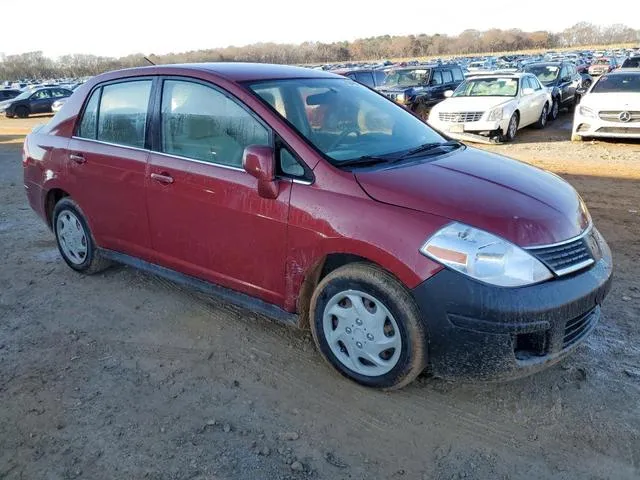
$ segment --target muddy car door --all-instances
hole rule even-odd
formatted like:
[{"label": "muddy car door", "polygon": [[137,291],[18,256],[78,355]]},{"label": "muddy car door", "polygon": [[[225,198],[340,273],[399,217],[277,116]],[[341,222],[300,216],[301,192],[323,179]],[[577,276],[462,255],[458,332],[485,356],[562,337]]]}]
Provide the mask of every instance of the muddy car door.
[{"label": "muddy car door", "polygon": [[245,148],[251,145],[272,146],[272,131],[237,100],[212,84],[175,77],[166,77],[158,91],[154,120],[155,144],[149,161],[147,200],[153,247],[160,264],[254,296],[275,304],[281,304],[284,296],[284,273],[290,182],[278,182],[277,198],[264,198],[259,193],[256,179],[243,169],[243,156]]}]

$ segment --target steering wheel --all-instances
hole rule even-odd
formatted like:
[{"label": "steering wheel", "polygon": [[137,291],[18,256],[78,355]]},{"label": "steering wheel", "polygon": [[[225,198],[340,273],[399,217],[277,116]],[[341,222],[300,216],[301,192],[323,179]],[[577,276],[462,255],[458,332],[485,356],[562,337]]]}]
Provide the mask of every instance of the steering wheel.
[{"label": "steering wheel", "polygon": [[337,146],[348,136],[353,133],[355,133],[358,138],[361,134],[360,131],[353,126],[351,126],[342,132],[336,140],[328,147],[327,151],[331,151]]}]

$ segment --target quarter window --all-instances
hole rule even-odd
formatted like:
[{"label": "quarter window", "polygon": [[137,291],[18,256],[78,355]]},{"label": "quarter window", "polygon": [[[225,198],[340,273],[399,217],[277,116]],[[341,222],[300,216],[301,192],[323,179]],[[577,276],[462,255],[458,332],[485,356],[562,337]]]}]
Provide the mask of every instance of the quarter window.
[{"label": "quarter window", "polygon": [[132,81],[104,86],[99,108],[97,140],[122,145],[143,148],[145,143],[145,136],[147,113],[152,80]]},{"label": "quarter window", "polygon": [[244,150],[248,145],[271,145],[269,131],[247,111],[225,95],[214,89],[194,82],[166,80],[163,86],[161,112],[162,152],[218,164],[241,167]]},{"label": "quarter window", "polygon": [[98,102],[99,103],[101,89],[97,88],[93,93],[86,106],[78,129],[77,136],[80,137],[90,139],[96,139],[97,127]]}]

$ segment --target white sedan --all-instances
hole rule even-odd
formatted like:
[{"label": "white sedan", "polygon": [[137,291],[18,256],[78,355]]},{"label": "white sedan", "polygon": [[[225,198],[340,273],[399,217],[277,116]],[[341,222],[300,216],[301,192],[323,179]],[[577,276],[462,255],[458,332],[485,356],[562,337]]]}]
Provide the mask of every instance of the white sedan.
[{"label": "white sedan", "polygon": [[489,138],[504,141],[512,141],[519,129],[532,124],[539,128],[545,128],[552,99],[550,92],[542,86],[534,75],[526,73],[503,73],[469,77],[453,92],[449,91],[445,93],[448,98],[433,107],[428,120],[430,125],[451,137],[471,141],[485,141]]},{"label": "white sedan", "polygon": [[582,100],[575,112],[571,140],[579,141],[587,137],[630,138],[640,138],[640,69],[625,69],[615,71],[604,75],[597,80]]}]

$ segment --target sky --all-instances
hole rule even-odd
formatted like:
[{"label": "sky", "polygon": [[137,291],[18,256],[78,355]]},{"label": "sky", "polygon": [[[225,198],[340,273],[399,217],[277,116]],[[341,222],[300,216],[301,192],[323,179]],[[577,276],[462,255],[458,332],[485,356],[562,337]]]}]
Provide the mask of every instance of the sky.
[{"label": "sky", "polygon": [[19,8],[16,15],[27,21],[3,21],[0,31],[0,52],[7,55],[40,50],[50,58],[69,53],[87,53],[104,56],[121,56],[133,53],[156,54],[248,44],[259,42],[300,43],[307,40],[328,42],[388,34],[394,35],[447,33],[456,35],[465,29],[518,28],[525,31],[542,30],[559,31],[581,20],[601,25],[621,23],[640,30],[640,15],[630,15],[630,6],[638,0],[610,0],[597,8],[578,8],[575,1],[541,0],[531,2],[460,0],[449,2],[438,0],[395,1],[383,0],[299,0],[242,0],[238,1],[218,0],[70,0],[58,5],[50,0],[31,0]]}]

